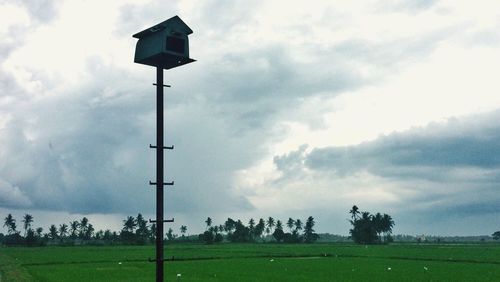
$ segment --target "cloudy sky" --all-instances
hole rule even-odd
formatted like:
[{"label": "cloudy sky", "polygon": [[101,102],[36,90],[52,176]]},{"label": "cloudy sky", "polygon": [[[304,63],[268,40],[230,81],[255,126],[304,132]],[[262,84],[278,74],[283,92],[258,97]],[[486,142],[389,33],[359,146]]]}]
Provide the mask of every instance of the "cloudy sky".
[{"label": "cloudy sky", "polygon": [[364,211],[390,213],[396,221],[395,234],[489,235],[500,228],[500,81],[500,4],[496,1],[439,0],[305,1],[224,0],[190,1],[49,1],[0,1],[0,216],[12,213],[19,219],[27,211],[35,216],[35,226],[58,224],[86,216],[99,228],[119,229],[125,215],[141,213],[154,217],[154,189],[146,183],[155,179],[155,152],[147,147],[155,141],[155,68],[133,63],[135,33],[178,14],[195,32],[190,36],[190,54],[197,62],[165,72],[165,83],[174,85],[165,92],[165,143],[175,145],[175,151],[166,151],[166,180],[175,180],[176,186],[166,192],[166,217],[175,217],[174,229],[187,224],[189,233],[201,232],[206,216],[221,224],[227,217],[247,219],[272,216],[279,219],[316,217],[318,232],[348,234],[348,211],[354,203]]}]

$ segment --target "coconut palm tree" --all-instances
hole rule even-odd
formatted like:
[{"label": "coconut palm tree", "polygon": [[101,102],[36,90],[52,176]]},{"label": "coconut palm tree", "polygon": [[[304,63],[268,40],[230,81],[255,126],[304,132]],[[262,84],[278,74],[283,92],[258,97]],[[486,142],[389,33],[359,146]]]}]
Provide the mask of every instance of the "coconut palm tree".
[{"label": "coconut palm tree", "polygon": [[205,220],[206,226],[206,231],[212,224],[212,219],[209,217],[208,216],[206,222]]},{"label": "coconut palm tree", "polygon": [[7,227],[8,231],[8,234],[12,234],[16,233],[16,225],[15,221],[16,221],[11,214],[8,214],[6,218],[4,220],[4,224],[3,226]]},{"label": "coconut palm tree", "polygon": [[268,235],[272,232],[272,230],[275,225],[275,220],[271,217],[269,217],[266,222],[268,230],[267,228],[266,230]]},{"label": "coconut palm tree", "polygon": [[62,241],[65,238],[68,232],[68,225],[64,223],[59,226],[59,235]]},{"label": "coconut palm tree", "polygon": [[55,240],[58,236],[58,232],[57,227],[53,224],[52,224],[49,229],[49,235],[50,239]]},{"label": "coconut palm tree", "polygon": [[185,225],[181,225],[180,230],[180,231],[182,235],[182,237],[185,237],[185,233],[187,232],[187,227]]},{"label": "coconut palm tree", "polygon": [[25,214],[22,221],[23,222],[24,232],[25,237],[26,237],[27,231],[31,226],[31,224],[33,221],[33,216],[29,214]]},{"label": "coconut palm tree", "polygon": [[78,221],[71,221],[69,227],[70,225],[70,238],[75,239],[77,236],[77,234],[79,226],[80,225]]},{"label": "coconut palm tree", "polygon": [[293,226],[294,228],[295,222],[292,218],[291,218],[289,218],[287,222],[287,226],[290,230],[291,233]]},{"label": "coconut palm tree", "polygon": [[301,220],[299,219],[298,218],[295,222],[295,230],[298,231],[302,229],[303,228],[303,224]]},{"label": "coconut palm tree", "polygon": [[42,227],[38,227],[37,229],[36,227],[36,234],[38,238],[41,238],[42,236],[43,229]]},{"label": "coconut palm tree", "polygon": [[123,230],[126,231],[133,233],[135,228],[137,225],[137,223],[134,217],[132,216],[128,216],[126,220],[123,220],[124,224]]},{"label": "coconut palm tree", "polygon": [[358,218],[359,214],[360,214],[359,209],[356,205],[353,205],[352,209],[349,212],[351,215],[352,220],[354,221]]},{"label": "coconut palm tree", "polygon": [[382,241],[381,240],[380,232],[381,234],[384,229],[382,219],[383,221],[383,219],[382,215],[378,212],[372,217],[373,228],[374,226],[375,231],[377,234],[378,240]]},{"label": "coconut palm tree", "polygon": [[83,239],[84,238],[86,233],[87,233],[88,225],[89,220],[85,217],[83,217],[80,222],[79,225],[79,237]]},{"label": "coconut palm tree", "polygon": [[277,220],[276,225],[276,229],[278,230],[282,230],[283,228],[282,222],[279,220]]},{"label": "coconut palm tree", "polygon": [[394,226],[394,221],[390,215],[386,214],[385,213],[382,217],[381,222],[382,228],[382,232],[384,232],[385,236],[386,238],[388,234],[392,233],[392,229]]}]

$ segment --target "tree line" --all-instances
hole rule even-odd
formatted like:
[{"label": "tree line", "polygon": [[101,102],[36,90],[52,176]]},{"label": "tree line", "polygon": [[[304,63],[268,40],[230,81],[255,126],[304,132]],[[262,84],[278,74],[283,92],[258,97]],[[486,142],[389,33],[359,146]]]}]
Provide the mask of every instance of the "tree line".
[{"label": "tree line", "polygon": [[155,241],[156,228],[155,224],[149,224],[140,213],[136,217],[128,216],[123,222],[123,227],[119,232],[108,230],[95,230],[94,226],[90,223],[87,217],[84,217],[80,220],[75,220],[68,223],[63,223],[58,226],[52,224],[46,232],[40,227],[33,228],[34,217],[29,214],[25,214],[22,219],[22,231],[18,230],[16,220],[10,213],[5,217],[3,226],[7,228],[7,235],[0,234],[0,243],[7,245],[16,245],[39,246],[50,244],[68,245],[81,244],[147,244]]},{"label": "tree line", "polygon": [[206,226],[206,231],[198,236],[199,240],[208,244],[217,243],[224,241],[245,243],[250,242],[263,242],[267,239],[273,240],[277,242],[294,243],[314,243],[319,237],[313,228],[315,224],[314,218],[310,215],[304,224],[300,219],[295,219],[289,218],[286,224],[289,232],[284,231],[285,227],[281,220],[276,220],[270,216],[265,220],[261,218],[256,222],[252,217],[246,226],[241,220],[235,220],[228,218],[223,224],[217,225],[213,225],[212,219],[208,217],[205,222]]},{"label": "tree line", "polygon": [[[21,221],[23,225],[19,231],[16,220],[10,213],[5,217],[3,226],[7,228],[7,235],[0,233],[0,243],[6,245],[42,246],[49,244],[65,245],[86,244],[135,244],[140,245],[154,243],[156,236],[156,225],[148,223],[140,213],[136,216],[127,216],[123,221],[123,227],[119,232],[108,230],[96,230],[86,217],[56,226],[52,223],[46,233],[42,227],[33,227],[34,217],[30,214],[25,214]],[[196,236],[186,236],[188,226],[182,225],[179,229],[181,236],[177,236],[170,227],[167,232],[165,239],[172,242],[177,241],[203,242],[209,244],[225,241],[234,242],[261,242],[272,240],[277,242],[296,243],[304,242],[311,243],[317,240],[319,236],[315,232],[313,228],[316,223],[311,215],[304,224],[300,219],[289,218],[285,225],[279,220],[269,217],[265,220],[261,218],[257,222],[252,218],[246,226],[242,221],[229,218],[222,225],[214,225],[210,216],[205,222],[206,228],[205,232]]]}]

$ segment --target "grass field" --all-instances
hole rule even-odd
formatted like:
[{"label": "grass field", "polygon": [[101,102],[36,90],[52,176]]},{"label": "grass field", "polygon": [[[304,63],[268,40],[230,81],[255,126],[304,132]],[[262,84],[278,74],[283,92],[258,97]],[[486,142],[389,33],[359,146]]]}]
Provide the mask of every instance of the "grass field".
[{"label": "grass field", "polygon": [[[167,246],[165,257],[171,259],[165,262],[165,281],[177,281],[177,274],[181,274],[181,281],[373,281],[500,281],[500,245],[486,244],[456,245],[409,245],[363,246],[343,244],[288,245],[274,244],[232,244],[210,245],[177,244]],[[1,281],[154,281],[155,265],[146,259],[154,257],[154,246],[121,246],[99,247],[78,246],[74,247],[11,248],[0,248],[0,265]]]}]

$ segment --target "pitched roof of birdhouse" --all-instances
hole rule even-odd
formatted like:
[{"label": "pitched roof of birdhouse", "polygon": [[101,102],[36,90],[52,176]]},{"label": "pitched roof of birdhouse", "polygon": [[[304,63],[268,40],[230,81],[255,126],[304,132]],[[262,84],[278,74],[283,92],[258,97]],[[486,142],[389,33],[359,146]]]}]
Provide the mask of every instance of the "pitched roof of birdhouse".
[{"label": "pitched roof of birdhouse", "polygon": [[133,35],[134,38],[136,38],[140,39],[147,36],[151,34],[162,30],[168,27],[172,29],[183,33],[187,35],[191,34],[193,32],[190,27],[181,20],[179,16],[175,16],[162,22],[152,27],[146,29],[140,32]]}]

